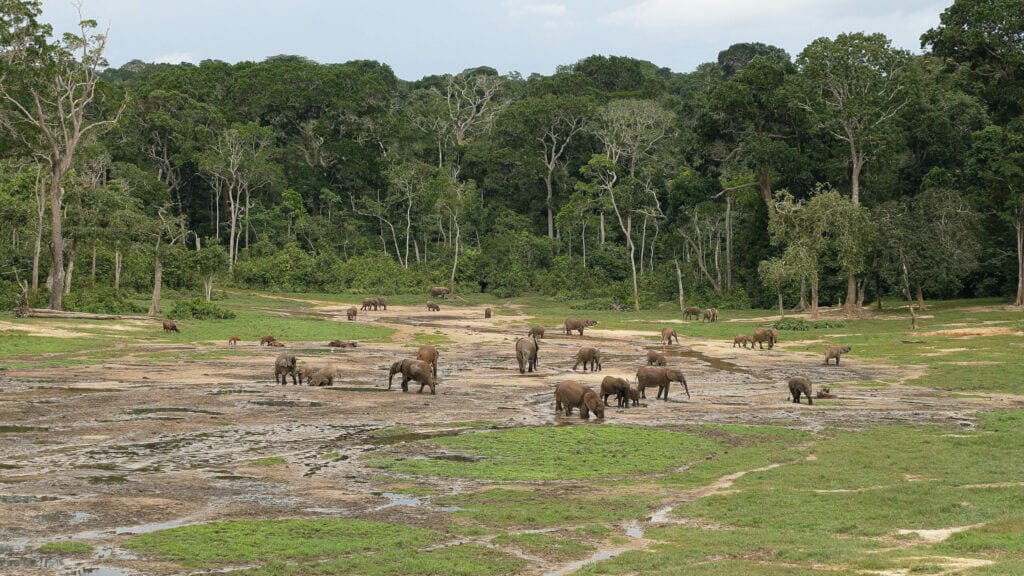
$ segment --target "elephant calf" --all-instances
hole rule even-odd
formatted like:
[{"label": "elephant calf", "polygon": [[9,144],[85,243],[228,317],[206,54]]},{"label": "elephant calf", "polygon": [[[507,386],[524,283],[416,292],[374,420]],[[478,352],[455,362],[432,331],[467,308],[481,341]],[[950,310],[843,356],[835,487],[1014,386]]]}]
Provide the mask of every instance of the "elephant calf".
[{"label": "elephant calf", "polygon": [[798,376],[792,378],[788,381],[788,385],[791,396],[794,403],[800,403],[801,392],[807,398],[809,406],[813,404],[812,395],[812,389],[811,382],[805,377]]},{"label": "elephant calf", "polygon": [[532,373],[536,368],[538,360],[538,351],[539,347],[535,337],[527,337],[518,339],[515,347],[516,351],[516,355],[519,371],[522,374],[527,371]]},{"label": "elephant calf", "polygon": [[574,372],[581,363],[582,363],[584,371],[587,371],[589,365],[590,372],[602,370],[600,355],[600,351],[598,349],[589,347],[583,347],[578,352],[576,356],[576,361],[573,367]]},{"label": "elephant calf", "polygon": [[599,419],[604,419],[604,406],[595,392],[591,389],[576,381],[567,381],[557,384],[555,391],[555,407],[556,413],[560,413],[564,408],[566,416],[571,416],[572,408],[579,407],[581,418],[588,419],[591,412]]},{"label": "elephant calf", "polygon": [[534,326],[529,329],[528,336],[532,336],[538,338],[544,338],[545,332],[545,328],[542,326]]},{"label": "elephant calf", "polygon": [[733,345],[734,349],[737,345],[741,345],[745,350],[748,344],[751,344],[751,340],[750,337],[744,334],[741,334],[734,337]]},{"label": "elephant calf", "polygon": [[287,354],[280,354],[275,360],[275,385],[280,378],[280,385],[287,385],[287,375],[291,375],[293,385],[299,385],[296,378],[297,366],[297,360],[296,356]]},{"label": "elephant calf", "polygon": [[661,333],[661,342],[667,344],[671,344],[674,337],[675,343],[679,345],[679,338],[677,332],[673,329],[668,327],[664,327]]},{"label": "elephant calf", "polygon": [[437,377],[437,373],[439,353],[435,347],[431,345],[424,345],[419,347],[416,359],[430,364],[432,368],[432,373],[435,378]]},{"label": "elephant calf", "polygon": [[354,321],[357,317],[358,311],[355,306],[350,306],[346,311],[346,316],[348,321]]},{"label": "elephant calf", "polygon": [[400,361],[393,363],[390,369],[388,389],[391,389],[393,376],[397,373],[401,372],[403,379],[401,385],[403,392],[408,392],[408,383],[410,380],[420,382],[420,388],[418,393],[422,393],[425,386],[429,386],[432,394],[436,394],[436,383],[432,375],[430,364],[420,360],[410,359],[405,359]]},{"label": "elephant calf", "polygon": [[174,321],[166,320],[162,322],[163,332],[180,332]]},{"label": "elephant calf", "polygon": [[484,311],[484,318],[489,320],[492,316],[492,310],[490,307],[486,307]]},{"label": "elephant calf", "polygon": [[646,357],[648,365],[661,366],[666,366],[667,361],[664,355],[654,350],[648,350]]},{"label": "elephant calf", "polygon": [[426,305],[427,310],[430,311],[440,311],[440,309],[439,305],[432,301],[428,301]]},{"label": "elephant calf", "polygon": [[629,383],[623,378],[611,376],[605,376],[601,383],[600,394],[603,400],[604,406],[609,406],[608,401],[608,396],[615,395],[617,399],[617,405],[619,408],[628,407],[627,395],[630,389]]},{"label": "elephant calf", "polygon": [[704,313],[703,318],[703,322],[716,322],[718,319],[718,312],[717,308],[708,308]]},{"label": "elephant calf", "polygon": [[667,401],[670,384],[673,380],[679,382],[683,385],[689,400],[690,395],[685,377],[680,370],[672,368],[662,367],[645,366],[638,369],[637,374],[637,382],[641,397],[646,398],[645,391],[645,387],[658,387],[658,393],[655,399],[662,399]]},{"label": "elephant calf", "polygon": [[270,345],[277,340],[273,335],[267,334],[261,337],[260,342],[260,346],[265,345],[263,344]]}]

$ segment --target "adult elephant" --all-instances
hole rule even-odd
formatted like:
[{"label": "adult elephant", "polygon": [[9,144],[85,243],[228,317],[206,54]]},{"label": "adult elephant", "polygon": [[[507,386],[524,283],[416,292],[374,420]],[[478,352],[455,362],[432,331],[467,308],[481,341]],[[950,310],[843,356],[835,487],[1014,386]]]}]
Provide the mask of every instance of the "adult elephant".
[{"label": "adult elephant", "polygon": [[555,409],[558,414],[564,409],[566,416],[570,416],[573,408],[579,407],[581,418],[588,419],[591,411],[599,419],[604,419],[604,406],[596,393],[591,389],[576,381],[564,381],[557,385],[555,391]]},{"label": "adult elephant", "polygon": [[594,320],[575,318],[567,318],[564,323],[565,334],[570,336],[573,331],[578,331],[579,336],[583,336],[584,328],[597,325],[598,321]]},{"label": "adult elephant", "polygon": [[429,291],[431,297],[443,297],[451,293],[451,289],[449,287],[441,286],[433,286]]},{"label": "adult elephant", "polygon": [[764,349],[764,342],[768,342],[768,347],[770,351],[773,348],[778,338],[778,331],[773,328],[768,328],[758,327],[755,330],[751,338],[752,349],[754,344],[758,345],[760,349]]},{"label": "adult elephant", "polygon": [[437,377],[437,373],[439,353],[435,347],[431,345],[424,345],[419,347],[416,359],[422,361],[426,362],[432,366],[432,373],[435,378]]},{"label": "adult elephant", "polygon": [[392,379],[395,374],[400,372],[403,378],[401,385],[403,392],[408,392],[408,382],[412,380],[420,383],[420,388],[418,393],[422,393],[425,386],[429,386],[432,394],[436,394],[436,382],[432,375],[430,364],[420,360],[410,359],[405,359],[392,364],[389,375],[389,384],[388,389],[390,389],[392,384]]},{"label": "adult elephant", "polygon": [[600,352],[598,349],[590,347],[583,347],[578,352],[576,356],[576,360],[573,367],[574,372],[581,363],[585,372],[588,368],[588,364],[591,372],[602,370]]},{"label": "adult elephant", "polygon": [[675,368],[652,366],[645,366],[638,369],[637,374],[637,384],[642,398],[646,398],[645,391],[645,387],[658,387],[658,393],[655,399],[662,399],[667,401],[670,384],[673,381],[682,383],[689,399],[690,395],[685,377],[681,371]]},{"label": "adult elephant", "polygon": [[684,309],[684,320],[688,320],[691,316],[695,319],[700,319],[701,308],[694,306],[692,307],[688,307]]},{"label": "adult elephant", "polygon": [[532,373],[536,368],[538,360],[538,351],[539,347],[536,338],[532,337],[519,338],[515,344],[516,355],[519,371],[522,374],[527,371]]},{"label": "adult elephant", "polygon": [[667,344],[671,344],[674,337],[674,339],[676,344],[679,344],[679,339],[677,331],[669,327],[664,327],[661,333],[661,342]]}]

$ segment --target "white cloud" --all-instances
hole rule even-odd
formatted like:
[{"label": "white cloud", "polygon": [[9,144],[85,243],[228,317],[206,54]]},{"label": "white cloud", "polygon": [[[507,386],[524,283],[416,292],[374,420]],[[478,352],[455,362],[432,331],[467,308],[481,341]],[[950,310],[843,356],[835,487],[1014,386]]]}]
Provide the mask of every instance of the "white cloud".
[{"label": "white cloud", "polygon": [[612,12],[600,19],[607,24],[631,26],[637,28],[661,28],[679,26],[696,26],[718,24],[734,24],[752,19],[779,16],[787,14],[794,18],[814,4],[814,0],[777,0],[773,1],[757,0],[642,0],[631,5]]},{"label": "white cloud", "polygon": [[153,63],[162,64],[178,64],[184,62],[195,64],[196,60],[195,55],[191,52],[174,52],[155,57]]},{"label": "white cloud", "polygon": [[505,3],[507,9],[510,16],[514,18],[534,18],[551,19],[559,17],[565,17],[568,13],[568,9],[565,4],[559,3],[545,3],[516,0],[512,0]]}]

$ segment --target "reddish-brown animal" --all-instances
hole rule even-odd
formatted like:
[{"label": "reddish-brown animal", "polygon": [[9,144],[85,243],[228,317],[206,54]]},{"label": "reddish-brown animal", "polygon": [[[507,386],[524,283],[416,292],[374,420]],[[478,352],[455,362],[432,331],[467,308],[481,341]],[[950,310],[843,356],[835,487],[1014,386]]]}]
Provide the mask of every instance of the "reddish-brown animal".
[{"label": "reddish-brown animal", "polygon": [[174,321],[165,320],[162,323],[164,333],[165,332],[180,332]]},{"label": "reddish-brown animal", "polygon": [[558,384],[555,389],[556,413],[562,412],[564,406],[565,416],[570,416],[573,408],[578,406],[581,418],[588,419],[591,411],[599,419],[604,419],[604,406],[596,393],[591,389],[576,381],[566,381]]}]

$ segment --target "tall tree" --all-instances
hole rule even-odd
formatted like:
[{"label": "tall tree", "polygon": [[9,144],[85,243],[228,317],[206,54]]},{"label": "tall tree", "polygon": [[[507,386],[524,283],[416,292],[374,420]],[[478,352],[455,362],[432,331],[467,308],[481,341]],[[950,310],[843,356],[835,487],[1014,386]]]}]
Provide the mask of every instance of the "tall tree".
[{"label": "tall tree", "polygon": [[0,60],[4,65],[0,74],[0,98],[7,105],[0,109],[0,122],[16,133],[36,157],[41,157],[48,168],[47,184],[50,208],[52,287],[49,308],[60,311],[64,289],[63,179],[71,168],[77,148],[87,134],[100,132],[117,122],[124,105],[111,118],[97,117],[97,85],[100,70],[105,66],[106,35],[95,33],[96,21],[82,18],[77,33],[66,33],[61,41],[50,43],[51,27],[38,22],[42,4],[37,0],[0,0]]}]

